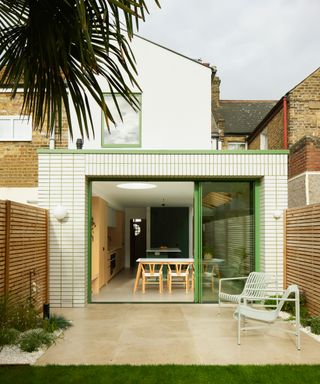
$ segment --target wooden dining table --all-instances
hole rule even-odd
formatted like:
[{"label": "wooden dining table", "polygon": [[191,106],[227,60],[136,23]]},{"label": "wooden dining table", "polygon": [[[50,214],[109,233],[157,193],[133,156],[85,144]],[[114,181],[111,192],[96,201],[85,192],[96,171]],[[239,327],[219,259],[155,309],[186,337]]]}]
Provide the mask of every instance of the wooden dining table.
[{"label": "wooden dining table", "polygon": [[142,265],[145,264],[151,265],[149,264],[158,265],[175,265],[179,264],[188,265],[193,265],[194,263],[194,259],[192,258],[140,258],[135,261],[139,264],[138,265],[137,272],[135,280],[134,288],[133,292],[135,293],[138,287],[142,272]]}]

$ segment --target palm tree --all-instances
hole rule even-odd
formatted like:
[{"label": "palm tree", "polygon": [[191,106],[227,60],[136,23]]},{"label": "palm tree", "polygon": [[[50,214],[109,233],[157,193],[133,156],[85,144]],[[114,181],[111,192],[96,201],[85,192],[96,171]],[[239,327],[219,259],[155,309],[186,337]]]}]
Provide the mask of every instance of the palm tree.
[{"label": "palm tree", "polygon": [[[145,21],[145,14],[148,10],[145,0],[0,0],[0,87],[12,90],[13,98],[22,87],[24,99],[21,113],[32,115],[35,128],[41,130],[45,124],[48,133],[56,129],[61,133],[63,109],[65,110],[71,135],[72,129],[68,91],[74,106],[82,136],[89,134],[89,128],[92,123],[87,94],[91,95],[101,108],[107,121],[114,121],[105,101],[104,96],[97,80],[97,75],[103,76],[108,82],[114,101],[117,105],[115,94],[119,92],[134,109],[139,107],[131,88],[138,85],[135,78],[136,72],[134,56],[129,44],[134,32],[138,28],[140,20]],[[159,0],[152,0],[159,6]]]}]

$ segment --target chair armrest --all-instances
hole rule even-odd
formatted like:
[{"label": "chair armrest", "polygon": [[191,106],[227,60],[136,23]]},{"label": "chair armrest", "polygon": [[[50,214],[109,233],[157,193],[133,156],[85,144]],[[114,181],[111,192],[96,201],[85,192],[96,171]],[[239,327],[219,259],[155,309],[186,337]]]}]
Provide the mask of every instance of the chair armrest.
[{"label": "chair armrest", "polygon": [[219,293],[221,292],[222,284],[223,281],[241,280],[245,280],[249,277],[246,276],[245,277],[241,277],[227,278],[220,278],[219,281]]}]

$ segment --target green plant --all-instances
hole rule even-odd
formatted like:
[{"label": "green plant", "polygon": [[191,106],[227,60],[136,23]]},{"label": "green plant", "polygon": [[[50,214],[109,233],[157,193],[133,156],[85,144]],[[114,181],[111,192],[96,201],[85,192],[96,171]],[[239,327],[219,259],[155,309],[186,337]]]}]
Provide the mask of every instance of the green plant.
[{"label": "green plant", "polygon": [[311,325],[311,321],[312,317],[308,316],[304,316],[306,317],[301,317],[300,322],[300,323],[303,327],[307,327]]},{"label": "green plant", "polygon": [[[302,318],[302,316],[304,317],[308,316],[307,313],[306,302],[306,298],[304,294],[305,293],[300,292],[300,313]],[[283,308],[282,310],[294,316],[295,316],[295,302],[293,301],[288,301],[284,303]],[[294,298],[294,294],[292,292],[289,296],[289,299],[293,299]]]},{"label": "green plant", "polygon": [[[300,314],[301,318],[305,318],[308,317],[308,311],[306,307],[306,299],[304,294],[300,292]],[[282,308],[282,311],[289,313],[291,316],[295,316],[295,302],[293,301],[286,301],[288,302],[284,302],[284,304]],[[270,298],[266,300],[265,300],[264,304],[267,308],[272,309],[277,306],[279,300],[275,300],[275,298],[279,298],[282,296],[278,295],[273,295],[275,296],[270,296]],[[290,294],[288,298],[290,299],[294,299],[294,294]]]},{"label": "green plant", "polygon": [[12,345],[16,344],[17,341],[20,334],[21,333],[17,330],[12,328],[6,329],[8,328],[4,328],[0,329],[0,347],[1,347],[5,345]]},{"label": "green plant", "polygon": [[30,352],[37,351],[40,347],[44,345],[49,346],[53,343],[55,337],[51,334],[42,329],[32,329],[27,331],[26,331],[20,335],[19,342],[18,342],[20,347],[23,351]]},{"label": "green plant", "polygon": [[320,335],[320,317],[316,316],[318,317],[311,317],[310,322],[310,326],[311,332],[317,335]]},{"label": "green plant", "polygon": [[211,254],[213,257],[214,251],[214,250],[212,246],[207,244],[206,243],[203,247],[203,254]]},{"label": "green plant", "polygon": [[46,331],[51,333],[59,329],[65,330],[71,326],[71,323],[62,316],[60,315],[53,315],[48,319],[44,319],[42,324],[42,328]]},{"label": "green plant", "polygon": [[39,316],[39,312],[30,300],[22,300],[18,297],[10,297],[6,296],[1,298],[0,303],[0,328],[13,328],[18,330],[22,332],[29,329],[34,328],[38,328],[41,321]]}]

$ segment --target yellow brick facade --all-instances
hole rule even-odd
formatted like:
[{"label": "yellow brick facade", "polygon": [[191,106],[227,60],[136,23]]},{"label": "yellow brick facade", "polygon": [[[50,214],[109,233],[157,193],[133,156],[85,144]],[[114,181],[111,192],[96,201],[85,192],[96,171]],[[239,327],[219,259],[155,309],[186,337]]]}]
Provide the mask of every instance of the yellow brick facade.
[{"label": "yellow brick facade", "polygon": [[295,143],[296,143],[305,136],[316,137],[320,137],[320,68],[289,92],[288,103],[289,106],[288,113],[289,147]]},{"label": "yellow brick facade", "polygon": [[[37,150],[40,148],[48,148],[49,144],[49,140],[45,131],[41,132],[33,130],[32,137],[32,141],[0,141],[0,187],[37,187],[38,183],[38,159]],[[22,94],[18,94],[13,100],[10,93],[0,93],[0,115],[7,116],[19,115],[21,111],[22,101]],[[68,144],[68,126],[65,116],[63,119],[63,128],[61,138],[56,137],[56,148],[67,148]]]}]

